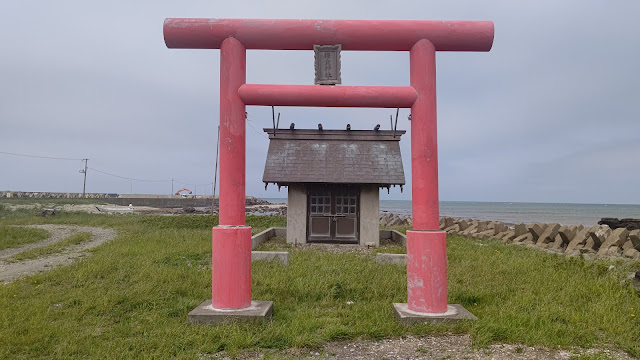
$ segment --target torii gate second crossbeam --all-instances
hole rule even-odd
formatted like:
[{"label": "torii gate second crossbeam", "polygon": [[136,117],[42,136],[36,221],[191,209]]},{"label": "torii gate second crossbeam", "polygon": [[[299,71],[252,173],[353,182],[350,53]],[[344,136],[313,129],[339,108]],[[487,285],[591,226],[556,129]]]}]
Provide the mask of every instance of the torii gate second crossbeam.
[{"label": "torii gate second crossbeam", "polygon": [[[305,20],[239,19],[200,19],[168,18],[164,24],[164,38],[168,48],[220,49],[220,180],[219,225],[212,229],[212,300],[210,305],[202,303],[200,314],[220,316],[255,312],[262,304],[251,300],[251,228],[245,225],[245,105],[290,106],[411,108],[412,209],[413,230],[407,231],[407,278],[408,304],[394,304],[400,316],[434,318],[461,315],[447,303],[446,248],[446,232],[439,230],[436,86],[435,51],[489,51],[493,45],[494,22],[480,21]],[[264,85],[246,84],[246,49],[288,50],[313,50],[314,44],[323,45],[341,44],[344,51],[410,51],[410,85],[405,87],[375,86]],[[200,320],[190,315],[195,322],[215,322],[219,320]]]}]

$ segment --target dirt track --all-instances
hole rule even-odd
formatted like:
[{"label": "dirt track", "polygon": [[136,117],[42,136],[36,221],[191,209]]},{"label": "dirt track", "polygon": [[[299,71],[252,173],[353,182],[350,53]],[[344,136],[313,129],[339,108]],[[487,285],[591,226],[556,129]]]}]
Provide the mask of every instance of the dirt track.
[{"label": "dirt track", "polygon": [[[0,282],[6,283],[11,282],[24,276],[30,275],[42,271],[46,271],[56,266],[65,265],[69,264],[78,258],[86,254],[86,251],[114,238],[116,234],[115,230],[95,227],[86,227],[71,225],[32,225],[27,227],[43,229],[51,233],[50,237],[42,241],[36,243],[28,244],[19,248],[7,249],[0,251]],[[9,263],[2,261],[24,251],[49,245],[63,240],[72,234],[78,232],[88,232],[92,234],[92,240],[67,247],[62,252],[35,259],[22,261],[13,263]]]},{"label": "dirt track", "polygon": [[562,349],[551,349],[543,347],[534,347],[518,344],[494,344],[482,349],[473,348],[470,335],[428,335],[423,337],[413,336],[380,340],[381,341],[359,340],[348,342],[331,342],[316,350],[298,349],[250,351],[231,357],[224,353],[219,353],[209,357],[202,357],[202,359],[260,359],[264,358],[309,359],[352,359],[356,360],[375,359],[447,359],[496,360],[527,359],[548,360],[569,359],[578,354],[601,356],[609,356],[602,358],[633,359],[623,352],[618,350],[604,349],[584,349],[580,348]]}]

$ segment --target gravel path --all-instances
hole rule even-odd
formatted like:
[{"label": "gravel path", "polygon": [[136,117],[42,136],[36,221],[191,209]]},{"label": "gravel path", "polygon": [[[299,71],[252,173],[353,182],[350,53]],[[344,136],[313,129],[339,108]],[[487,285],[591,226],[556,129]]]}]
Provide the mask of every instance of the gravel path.
[{"label": "gravel path", "polygon": [[[71,225],[32,225],[26,227],[43,229],[50,232],[51,236],[43,241],[26,245],[19,248],[0,250],[0,282],[8,283],[25,276],[33,274],[42,271],[46,271],[56,266],[66,265],[71,263],[76,259],[86,254],[86,251],[114,238],[116,234],[115,230],[95,227],[86,227]],[[92,234],[92,240],[67,247],[60,253],[49,255],[41,258],[12,263],[7,263],[2,260],[13,256],[24,251],[49,245],[63,240],[72,234],[78,232],[88,232]]]},{"label": "gravel path", "polygon": [[224,353],[217,354],[211,357],[202,357],[202,359],[214,358],[229,359],[251,359],[274,358],[297,359],[352,359],[356,360],[381,359],[396,360],[403,359],[433,359],[504,360],[511,359],[566,360],[578,354],[597,354],[601,353],[615,359],[633,359],[623,352],[605,349],[583,349],[577,348],[557,350],[540,347],[530,347],[525,345],[505,344],[497,344],[481,349],[473,349],[470,335],[444,335],[442,336],[429,336],[417,337],[413,336],[375,341],[332,342],[317,350],[299,349],[290,349],[279,351],[268,350],[242,353],[234,357],[230,357]]}]

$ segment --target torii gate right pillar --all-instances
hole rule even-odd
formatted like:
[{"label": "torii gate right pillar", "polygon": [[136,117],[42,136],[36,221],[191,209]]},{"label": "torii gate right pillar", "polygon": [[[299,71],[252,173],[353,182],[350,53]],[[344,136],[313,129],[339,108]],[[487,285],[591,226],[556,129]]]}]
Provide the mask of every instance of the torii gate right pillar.
[{"label": "torii gate right pillar", "polygon": [[414,231],[407,231],[407,274],[408,306],[409,310],[424,313],[443,313],[447,312],[446,235],[444,231],[439,231],[438,163],[437,154],[437,128],[435,47],[429,40],[421,39],[410,49],[410,85],[418,92],[418,98],[411,108],[412,209]]}]

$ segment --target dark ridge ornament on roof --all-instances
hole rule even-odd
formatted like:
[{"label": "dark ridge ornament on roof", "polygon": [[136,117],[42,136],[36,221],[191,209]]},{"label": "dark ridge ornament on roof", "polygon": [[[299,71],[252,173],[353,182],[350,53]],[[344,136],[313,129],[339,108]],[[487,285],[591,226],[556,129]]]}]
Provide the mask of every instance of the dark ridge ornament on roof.
[{"label": "dark ridge ornament on roof", "polygon": [[270,142],[262,182],[276,184],[283,186],[294,183],[370,184],[385,187],[405,184],[404,172],[399,144],[400,137],[406,131],[395,131],[379,130],[344,130],[278,129],[274,137],[272,129],[263,129],[269,136]]}]

